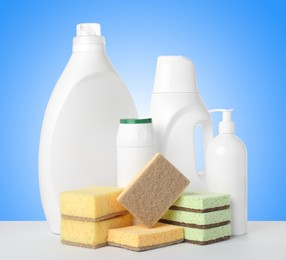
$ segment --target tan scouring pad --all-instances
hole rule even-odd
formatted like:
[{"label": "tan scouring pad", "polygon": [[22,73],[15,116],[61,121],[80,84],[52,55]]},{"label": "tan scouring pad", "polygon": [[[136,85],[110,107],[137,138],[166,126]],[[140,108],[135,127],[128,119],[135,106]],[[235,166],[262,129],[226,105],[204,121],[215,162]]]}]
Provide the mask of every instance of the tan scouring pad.
[{"label": "tan scouring pad", "polygon": [[184,241],[184,237],[183,228],[181,227],[159,223],[157,223],[152,229],[146,228],[143,224],[139,225],[120,228],[110,229],[108,233],[108,244],[114,246],[120,247],[131,250],[136,251],[143,251],[157,248],[170,245],[179,243]]},{"label": "tan scouring pad", "polygon": [[157,153],[145,166],[122,193],[118,196],[117,201],[121,204],[133,215],[149,228],[152,228],[160,218],[168,209],[179,196],[184,189],[189,185],[189,180],[181,173],[167,160],[161,154]]},{"label": "tan scouring pad", "polygon": [[64,244],[86,247],[95,248],[107,245],[107,240],[108,230],[111,228],[123,227],[131,225],[131,216],[116,200],[117,197],[123,190],[115,187],[92,187],[73,191],[69,191],[61,193],[60,205],[61,211],[61,239]]}]

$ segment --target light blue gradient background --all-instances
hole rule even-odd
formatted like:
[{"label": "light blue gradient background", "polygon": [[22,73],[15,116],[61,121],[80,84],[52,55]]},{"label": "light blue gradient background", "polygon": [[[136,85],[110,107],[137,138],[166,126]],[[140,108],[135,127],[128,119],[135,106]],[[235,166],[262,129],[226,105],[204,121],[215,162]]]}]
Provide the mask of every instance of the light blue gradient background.
[{"label": "light blue gradient background", "polygon": [[[247,146],[249,158],[248,188],[249,208],[249,220],[286,220],[286,177],[285,156],[286,137],[285,95],[286,79],[286,5],[280,1],[135,1],[0,1],[0,72],[0,220],[41,220],[45,219],[40,200],[38,183],[37,160],[41,125],[47,103],[54,86],[71,55],[72,39],[75,34],[75,24],[82,22],[99,22],[102,26],[102,33],[106,38],[108,55],[129,88],[137,104],[140,115],[144,116],[148,114],[155,70],[156,60],[159,55],[183,55],[191,58],[196,65],[198,86],[203,100],[208,108],[235,108],[234,118],[238,135],[242,138]],[[218,122],[219,116],[215,115],[213,121]]]}]

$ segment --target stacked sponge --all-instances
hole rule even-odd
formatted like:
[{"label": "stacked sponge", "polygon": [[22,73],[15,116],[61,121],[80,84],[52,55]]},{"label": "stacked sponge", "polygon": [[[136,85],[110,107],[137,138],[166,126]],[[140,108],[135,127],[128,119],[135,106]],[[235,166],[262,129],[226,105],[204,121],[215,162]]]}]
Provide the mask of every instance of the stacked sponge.
[{"label": "stacked sponge", "polygon": [[185,241],[188,242],[201,245],[205,245],[229,239],[231,235],[231,227],[230,222],[231,218],[230,205],[230,199],[229,195],[210,193],[203,193],[189,192],[177,198],[178,199],[163,216],[159,222],[181,226],[184,227],[184,231]]},{"label": "stacked sponge", "polygon": [[111,228],[123,227],[131,225],[131,215],[115,200],[122,191],[122,189],[113,187],[93,187],[72,191],[62,192],[60,201],[61,207],[61,239],[64,244],[93,248],[98,248],[107,245],[107,240],[108,230]]}]

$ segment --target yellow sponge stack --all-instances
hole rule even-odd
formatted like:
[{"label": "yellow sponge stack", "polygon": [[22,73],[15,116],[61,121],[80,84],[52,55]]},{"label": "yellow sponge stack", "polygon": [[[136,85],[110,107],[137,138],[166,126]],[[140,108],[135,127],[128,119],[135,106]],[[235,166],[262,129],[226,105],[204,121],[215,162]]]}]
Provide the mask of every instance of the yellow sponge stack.
[{"label": "yellow sponge stack", "polygon": [[116,200],[117,196],[121,193],[122,189],[113,187],[92,187],[79,190],[65,192],[61,193],[61,212],[62,216],[61,225],[61,239],[64,244],[95,248],[107,245],[108,230],[111,228],[117,228],[131,225],[131,216]]}]

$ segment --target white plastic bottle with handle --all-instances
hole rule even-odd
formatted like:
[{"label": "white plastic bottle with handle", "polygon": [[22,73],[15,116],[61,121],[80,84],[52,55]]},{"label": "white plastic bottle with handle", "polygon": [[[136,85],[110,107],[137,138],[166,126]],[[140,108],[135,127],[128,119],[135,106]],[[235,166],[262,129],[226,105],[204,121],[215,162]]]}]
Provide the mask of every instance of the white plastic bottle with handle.
[{"label": "white plastic bottle with handle", "polygon": [[39,177],[40,191],[42,203],[47,220],[53,232],[60,234],[60,192],[82,188],[88,186],[116,186],[117,181],[116,174],[116,135],[120,118],[137,117],[137,112],[131,95],[109,60],[105,50],[105,40],[100,31],[100,24],[77,24],[77,34],[73,41],[73,51],[70,59],[55,87],[46,109],[42,127],[39,151]]},{"label": "white plastic bottle with handle", "polygon": [[214,192],[230,194],[231,200],[231,209],[232,217],[231,222],[233,235],[242,235],[247,233],[247,150],[242,140],[235,135],[235,125],[231,118],[232,109],[228,110],[224,109],[216,109],[209,112],[222,112],[223,116],[223,120],[219,124],[219,135],[212,140],[208,146],[206,156],[206,178],[209,191]]},{"label": "white plastic bottle with handle", "polygon": [[191,60],[181,56],[160,56],[157,61],[157,65],[154,86],[152,95],[150,115],[153,121],[154,133],[157,147],[157,151],[161,153],[183,173],[187,177],[191,179],[191,188],[199,190],[206,190],[205,176],[205,172],[198,172],[196,164],[196,155],[195,148],[194,131],[197,126],[201,126],[203,134],[204,152],[203,156],[205,155],[206,147],[213,137],[213,131],[210,116],[199,95],[196,81],[195,68]]}]

